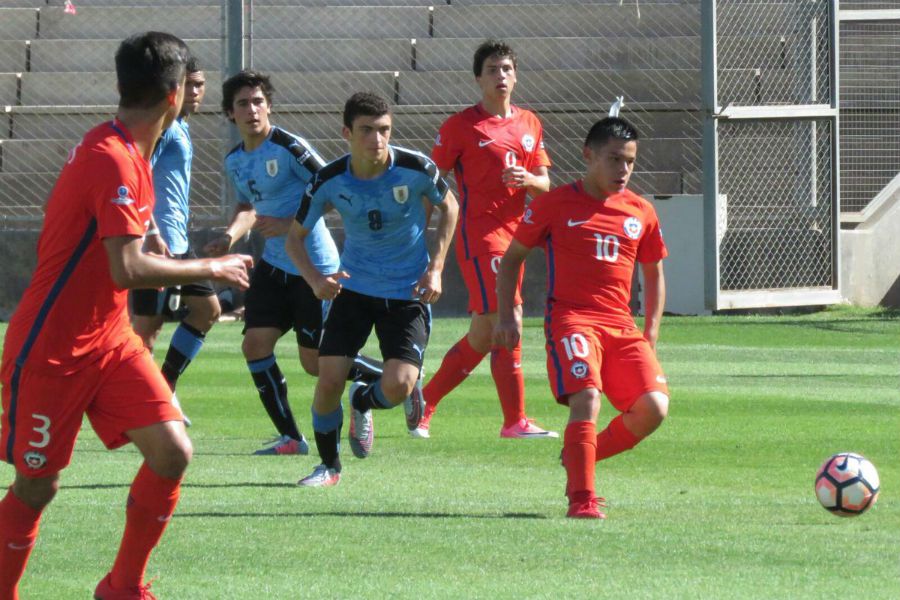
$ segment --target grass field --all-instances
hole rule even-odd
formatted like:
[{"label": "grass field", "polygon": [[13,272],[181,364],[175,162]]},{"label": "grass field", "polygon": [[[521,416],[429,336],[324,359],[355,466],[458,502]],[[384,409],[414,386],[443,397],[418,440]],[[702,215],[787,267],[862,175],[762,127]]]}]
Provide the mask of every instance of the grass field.
[{"label": "grass field", "polygon": [[[240,355],[240,324],[220,324],[179,385],[179,396],[192,419],[195,453],[175,519],[150,564],[154,592],[166,599],[393,598],[899,598],[900,539],[900,314],[841,308],[804,316],[665,318],[659,352],[673,395],[669,419],[658,432],[634,450],[599,465],[599,491],[610,500],[606,522],[565,520],[564,473],[558,463],[560,441],[501,441],[499,409],[486,363],[442,404],[432,424],[432,440],[411,440],[406,433],[402,409],[377,413],[374,453],[364,461],[353,458],[345,441],[344,478],[337,488],[310,491],[293,485],[318,462],[317,457],[255,457],[248,455],[273,434]],[[140,460],[132,448],[107,453],[86,426],[56,500],[46,512],[39,540],[22,585],[23,599],[86,598],[109,567],[118,544],[127,489]],[[846,449],[863,453],[879,468],[883,490],[877,506],[859,519],[838,519],[817,506],[812,483],[817,466],[829,455]],[[529,413],[543,425],[562,431],[567,414],[549,398],[540,320],[529,320],[524,336]],[[288,377],[292,405],[304,432],[311,433],[308,408],[315,380],[301,373],[291,343],[280,344],[280,362]],[[466,330],[466,320],[437,321],[426,361],[433,373],[446,349]],[[1,477],[10,481],[13,470],[6,464]],[[612,418],[605,403],[600,420]]]}]

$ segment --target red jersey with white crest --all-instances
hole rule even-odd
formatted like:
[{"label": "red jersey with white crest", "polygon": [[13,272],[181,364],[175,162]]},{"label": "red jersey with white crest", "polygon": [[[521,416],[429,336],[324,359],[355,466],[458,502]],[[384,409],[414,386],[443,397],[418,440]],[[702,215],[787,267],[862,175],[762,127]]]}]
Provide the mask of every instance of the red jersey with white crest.
[{"label": "red jersey with white crest", "polygon": [[656,213],[651,203],[628,190],[610,196],[601,201],[585,193],[582,182],[578,181],[541,195],[530,204],[515,234],[515,239],[527,247],[543,246],[547,259],[548,297],[547,308],[548,314],[558,311],[575,312],[595,320],[597,324],[614,327],[634,327],[634,322],[629,309],[630,289],[635,262],[652,263],[663,259],[667,254]]},{"label": "red jersey with white crest", "polygon": [[145,235],[152,212],[154,196],[150,165],[138,152],[130,134],[119,121],[112,121],[93,128],[70,153],[47,203],[43,227],[38,241],[36,270],[9,324],[4,342],[2,372],[5,380],[16,364],[57,375],[71,374],[133,338],[137,339],[130,325],[127,309],[127,290],[116,288],[111,276],[108,258],[102,240],[111,237]]},{"label": "red jersey with white crest", "polygon": [[441,127],[432,151],[432,159],[442,171],[454,171],[459,195],[460,211],[456,237],[456,250],[459,260],[465,260],[488,254],[502,254],[508,247],[525,207],[526,190],[507,187],[502,181],[502,171],[509,167],[519,165],[531,172],[540,167],[548,167],[552,164],[544,148],[542,126],[536,114],[512,105],[510,117],[502,118],[487,113],[480,104],[468,108],[450,117]]}]

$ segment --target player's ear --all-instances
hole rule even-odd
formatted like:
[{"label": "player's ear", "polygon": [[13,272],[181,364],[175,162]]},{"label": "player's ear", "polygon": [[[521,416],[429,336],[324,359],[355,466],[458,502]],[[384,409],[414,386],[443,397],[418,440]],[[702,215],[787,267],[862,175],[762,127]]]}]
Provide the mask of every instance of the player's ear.
[{"label": "player's ear", "polygon": [[166,99],[168,106],[175,106],[178,102],[177,98],[180,87],[181,86],[177,86],[167,94]]},{"label": "player's ear", "polygon": [[352,132],[350,128],[345,125],[343,126],[342,127],[342,136],[345,140],[349,142],[351,137]]},{"label": "player's ear", "polygon": [[592,157],[593,152],[590,146],[586,145],[584,146],[583,147],[583,153],[582,151],[583,156],[586,161],[590,161]]}]

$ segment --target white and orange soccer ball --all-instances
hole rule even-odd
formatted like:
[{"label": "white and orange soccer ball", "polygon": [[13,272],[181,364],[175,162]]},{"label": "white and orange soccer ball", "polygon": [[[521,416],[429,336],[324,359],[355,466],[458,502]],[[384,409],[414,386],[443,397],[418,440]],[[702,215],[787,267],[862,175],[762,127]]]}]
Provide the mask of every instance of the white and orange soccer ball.
[{"label": "white and orange soccer ball", "polygon": [[876,469],[870,461],[861,455],[849,452],[843,452],[834,455],[827,459],[818,470],[815,480],[815,490],[817,498],[823,507],[833,514],[844,517],[858,516],[865,512],[876,502],[880,488],[880,480]]}]

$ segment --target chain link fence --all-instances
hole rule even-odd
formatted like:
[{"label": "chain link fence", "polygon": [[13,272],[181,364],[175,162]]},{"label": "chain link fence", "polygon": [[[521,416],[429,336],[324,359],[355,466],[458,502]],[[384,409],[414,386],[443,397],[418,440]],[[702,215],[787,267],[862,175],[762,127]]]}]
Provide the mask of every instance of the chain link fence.
[{"label": "chain link fence", "polygon": [[[900,17],[893,20],[842,21],[840,29],[840,46],[841,120],[840,126],[841,164],[841,209],[845,212],[861,212],[896,178],[900,169]],[[868,9],[900,8],[900,2],[857,2],[849,5],[854,9]]]},{"label": "chain link fence", "polygon": [[[355,91],[366,89],[382,93],[396,105],[395,142],[427,153],[443,119],[480,99],[471,68],[473,50],[487,37],[506,38],[519,54],[519,80],[513,101],[538,113],[544,124],[546,144],[554,164],[552,175],[556,183],[575,178],[582,170],[581,143],[589,125],[604,115],[616,96],[625,96],[624,116],[635,122],[643,135],[634,188],[648,194],[699,193],[701,152],[699,0],[573,2],[396,0],[246,0],[244,18],[244,64],[271,74],[276,88],[274,123],[309,139],[329,160],[347,151],[340,134],[342,103]],[[151,29],[169,31],[185,39],[205,66],[208,82],[203,110],[191,120],[195,152],[192,204],[195,220],[222,223],[230,212],[221,175],[222,158],[234,134],[219,113],[224,47],[223,6],[213,0],[167,0],[151,3],[138,0],[76,0],[77,14],[66,13],[63,0],[5,0],[0,20],[0,107],[6,107],[0,130],[0,227],[36,227],[46,198],[67,153],[88,128],[112,115],[116,99],[113,56],[117,43],[129,33]]]},{"label": "chain link fence", "polygon": [[720,291],[780,290],[837,286],[835,230],[833,215],[835,167],[833,163],[834,129],[833,120],[812,118],[798,114],[797,118],[774,118],[762,108],[779,106],[789,115],[790,107],[817,105],[831,106],[834,77],[831,69],[830,0],[787,0],[777,1],[717,0],[718,102],[723,108],[748,107],[742,119],[720,121],[718,129],[718,184],[722,202],[724,231],[719,246]]}]

